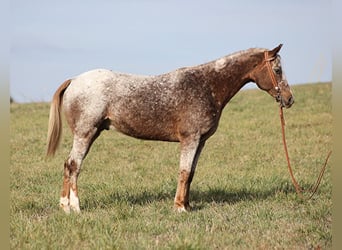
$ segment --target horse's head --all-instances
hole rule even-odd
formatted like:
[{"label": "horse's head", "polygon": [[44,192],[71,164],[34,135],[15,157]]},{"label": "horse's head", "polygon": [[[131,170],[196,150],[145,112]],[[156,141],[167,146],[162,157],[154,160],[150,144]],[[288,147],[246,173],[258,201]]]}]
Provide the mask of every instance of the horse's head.
[{"label": "horse's head", "polygon": [[294,98],[292,92],[284,74],[282,69],[280,57],[278,53],[283,45],[281,44],[272,50],[268,50],[264,51],[263,55],[263,59],[261,63],[260,67],[256,67],[252,74],[253,81],[257,84],[259,88],[266,91],[275,98],[277,102],[280,102],[280,106],[288,108],[294,103]]}]

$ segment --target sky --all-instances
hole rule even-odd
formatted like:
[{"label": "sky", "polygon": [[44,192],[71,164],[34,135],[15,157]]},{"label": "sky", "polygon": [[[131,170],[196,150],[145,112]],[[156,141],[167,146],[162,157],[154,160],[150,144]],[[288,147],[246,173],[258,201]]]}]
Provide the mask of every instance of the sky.
[{"label": "sky", "polygon": [[[175,0],[61,0],[57,1],[35,0],[11,0],[10,5],[10,95],[17,102],[49,102],[60,84],[70,78],[92,69],[103,68],[132,74],[155,75],[165,73],[181,67],[201,64],[241,50],[256,47],[272,49],[282,42],[283,46],[280,52],[283,68],[290,85],[308,83],[332,81],[332,2],[325,0],[299,0],[277,1],[263,0],[259,1],[247,0],[234,1],[222,0],[191,0],[187,1]],[[249,83],[247,87],[256,86]]]}]

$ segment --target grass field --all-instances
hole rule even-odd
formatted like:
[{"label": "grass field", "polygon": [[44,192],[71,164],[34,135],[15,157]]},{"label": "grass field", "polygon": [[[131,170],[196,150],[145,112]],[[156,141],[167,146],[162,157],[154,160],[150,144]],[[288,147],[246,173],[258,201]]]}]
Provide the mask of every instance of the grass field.
[{"label": "grass field", "polygon": [[[192,212],[179,214],[172,210],[178,171],[179,147],[177,143],[156,142],[136,140],[113,131],[106,131],[97,139],[84,163],[79,180],[81,215],[65,215],[58,206],[62,182],[63,163],[69,152],[72,138],[69,130],[65,125],[61,145],[55,157],[51,160],[45,161],[46,138],[49,107],[48,103],[22,104],[11,104],[10,148],[11,152],[10,179],[10,249],[308,249],[319,246],[326,250],[332,248],[332,201],[331,164],[329,164],[321,185],[314,199],[307,201],[300,200],[295,193],[288,172],[281,139],[281,132],[277,105],[270,96],[259,90],[244,90],[237,94],[224,110],[218,130],[208,141],[200,159],[191,189]],[[302,186],[309,187],[314,181],[332,144],[331,84],[299,85],[293,87],[296,101],[291,109],[285,110],[286,128],[290,154],[295,175]]]}]

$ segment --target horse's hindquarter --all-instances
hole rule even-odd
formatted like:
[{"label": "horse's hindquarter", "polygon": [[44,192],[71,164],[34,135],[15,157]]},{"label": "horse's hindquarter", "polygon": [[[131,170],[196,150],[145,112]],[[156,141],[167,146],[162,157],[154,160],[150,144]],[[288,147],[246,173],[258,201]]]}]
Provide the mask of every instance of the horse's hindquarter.
[{"label": "horse's hindquarter", "polygon": [[113,72],[103,69],[96,69],[84,73],[72,79],[71,83],[65,91],[63,98],[63,107],[66,117],[68,123],[74,134],[75,133],[88,133],[88,130],[102,122],[102,120],[106,113],[108,100],[106,94],[106,87],[105,83],[109,81],[113,78]]}]

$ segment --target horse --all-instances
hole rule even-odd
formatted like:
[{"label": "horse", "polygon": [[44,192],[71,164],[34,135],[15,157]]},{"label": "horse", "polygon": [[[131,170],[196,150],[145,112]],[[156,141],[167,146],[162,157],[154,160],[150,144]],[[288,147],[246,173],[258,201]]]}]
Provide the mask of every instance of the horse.
[{"label": "horse", "polygon": [[64,109],[65,119],[73,133],[73,144],[69,155],[65,161],[60,206],[66,213],[75,212],[80,213],[79,196],[77,181],[80,173],[82,162],[87,155],[92,144],[103,130],[113,129],[132,137],[148,140],[156,140],[180,143],[180,159],[178,183],[174,200],[174,207],[176,211],[185,212],[191,209],[189,201],[191,184],[199,157],[207,139],[214,134],[218,126],[222,110],[231,99],[246,83],[253,82],[262,90],[267,92],[283,107],[289,108],[295,101],[290,87],[282,70],[281,59],[278,53],[283,45],[281,44],[272,50],[257,48],[252,48],[240,51],[200,65],[180,68],[165,74],[148,76],[129,74],[103,69],[96,69],[88,71],[68,80],[61,84],[54,94],[51,103],[49,117],[47,143],[47,157],[54,156],[61,138],[62,126],[61,114]]}]

